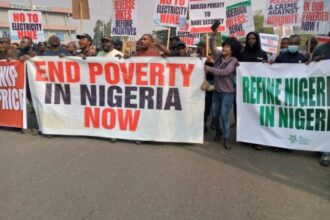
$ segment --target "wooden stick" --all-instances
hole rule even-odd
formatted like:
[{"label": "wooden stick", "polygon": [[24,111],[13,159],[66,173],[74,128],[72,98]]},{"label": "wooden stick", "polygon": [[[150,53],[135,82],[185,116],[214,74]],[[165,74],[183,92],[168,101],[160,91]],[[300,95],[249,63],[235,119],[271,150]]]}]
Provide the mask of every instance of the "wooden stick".
[{"label": "wooden stick", "polygon": [[208,56],[209,52],[208,54],[209,48],[209,36],[207,32],[206,35],[206,57],[208,57]]},{"label": "wooden stick", "polygon": [[82,2],[79,3],[80,15],[80,33],[84,32],[83,31],[83,23],[82,19],[83,15],[82,10]]},{"label": "wooden stick", "polygon": [[282,38],[283,32],[283,27],[281,27],[279,32],[278,39],[278,44],[276,56],[277,55],[281,52],[280,51]]},{"label": "wooden stick", "polygon": [[312,36],[310,33],[308,40],[308,49],[307,50],[309,55],[311,52],[311,42]]},{"label": "wooden stick", "polygon": [[168,27],[168,31],[167,42],[167,49],[169,49],[170,40],[171,28],[172,27]]}]

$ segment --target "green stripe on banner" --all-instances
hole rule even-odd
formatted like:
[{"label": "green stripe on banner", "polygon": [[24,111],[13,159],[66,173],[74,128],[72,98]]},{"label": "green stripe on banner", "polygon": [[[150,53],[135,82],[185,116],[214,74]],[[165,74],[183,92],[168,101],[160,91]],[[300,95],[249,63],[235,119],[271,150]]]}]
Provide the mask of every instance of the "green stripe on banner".
[{"label": "green stripe on banner", "polygon": [[226,7],[227,11],[228,10],[241,6],[251,6],[251,0],[246,1],[242,2]]}]

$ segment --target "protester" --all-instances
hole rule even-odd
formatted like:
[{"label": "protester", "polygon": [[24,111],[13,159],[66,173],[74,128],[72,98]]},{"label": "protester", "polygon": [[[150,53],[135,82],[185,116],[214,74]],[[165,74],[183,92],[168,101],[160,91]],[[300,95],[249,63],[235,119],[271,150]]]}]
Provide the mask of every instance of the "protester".
[{"label": "protester", "polygon": [[181,41],[178,42],[177,41],[174,47],[172,53],[171,51],[172,56],[185,57],[187,56],[187,49],[185,43]]},{"label": "protester", "polygon": [[11,47],[10,39],[8,38],[0,38],[0,60],[14,60],[18,58],[19,52],[17,49]]},{"label": "protester", "polygon": [[245,46],[246,44],[245,49],[241,56],[240,61],[245,62],[266,62],[268,61],[268,57],[266,52],[261,49],[260,37],[258,33],[256,32],[251,32],[247,34],[246,39]]},{"label": "protester", "polygon": [[117,39],[117,40],[113,42],[114,46],[114,48],[118,51],[122,52],[123,50],[123,42],[119,39]]},{"label": "protester", "polygon": [[160,56],[163,54],[167,55],[165,56],[170,56],[171,54],[169,50],[164,46],[158,43],[155,43],[155,41],[151,35],[149,34],[145,34],[141,37],[140,41],[141,45],[140,46],[140,51],[138,51],[133,55],[136,56]]},{"label": "protester", "polygon": [[79,43],[78,41],[79,47],[80,50],[79,50],[76,55],[77,56],[83,57],[83,58],[91,56],[95,56],[97,55],[96,48],[91,44],[93,44],[93,40],[92,40],[91,36],[85,33],[82,34],[78,35],[77,34],[76,38],[79,39]]},{"label": "protester", "polygon": [[287,51],[283,53],[278,55],[275,60],[275,63],[306,63],[307,61],[306,57],[301,53],[299,52],[300,42],[300,36],[298,35],[291,35],[289,39],[289,43]]},{"label": "protester", "polygon": [[[211,113],[212,101],[213,92],[214,88],[214,78],[213,74],[209,73],[206,73],[205,75],[205,79],[208,83],[212,89],[210,88],[205,91],[205,100],[204,119],[204,132],[208,132],[208,127],[207,125],[208,119]],[[197,45],[197,56],[201,58],[205,58],[206,56],[206,42],[203,40],[201,40]],[[211,67],[213,67],[214,63],[214,61],[213,57],[209,56],[208,56],[206,62],[205,60],[205,65],[207,65]]]},{"label": "protester", "polygon": [[106,35],[104,35],[101,40],[102,46],[102,50],[98,52],[97,56],[102,57],[114,57],[121,58],[123,57],[123,53],[115,49],[114,46],[113,40],[110,36]]},{"label": "protester", "polygon": [[44,55],[44,53],[47,49],[47,42],[39,42],[37,45],[38,50],[37,51],[37,55],[40,56]]},{"label": "protester", "polygon": [[61,47],[60,40],[56,35],[52,35],[51,38],[50,36],[48,42],[49,48],[41,55],[46,56],[61,56],[61,57],[70,55],[69,52]]},{"label": "protester", "polygon": [[[312,60],[315,61],[326,60],[330,60],[330,42],[327,42],[315,49]],[[321,154],[320,165],[328,167],[330,164],[330,152],[321,152]]]},{"label": "protester", "polygon": [[214,67],[212,67],[205,65],[205,72],[210,73],[214,75],[215,90],[213,94],[213,98],[212,103],[213,103],[212,112],[213,122],[215,126],[216,130],[216,134],[215,139],[219,140],[222,134],[219,121],[221,115],[223,133],[224,139],[223,144],[224,148],[228,150],[232,148],[229,140],[230,136],[230,128],[229,119],[230,111],[232,107],[235,100],[235,93],[236,91],[234,78],[235,76],[236,67],[239,65],[237,57],[238,57],[241,50],[241,44],[234,38],[228,38],[222,43],[223,48],[222,52],[216,48],[215,41],[217,32],[214,31],[209,41],[212,54],[215,59]]},{"label": "protester", "polygon": [[19,59],[24,60],[28,59],[37,55],[37,54],[33,49],[33,42],[31,38],[29,37],[23,37],[20,43],[20,51],[19,56],[18,54]]},{"label": "protester", "polygon": [[76,42],[72,41],[73,42],[69,42],[67,45],[67,47],[66,47],[69,54],[69,56],[76,56],[77,54],[78,47]]},{"label": "protester", "polygon": [[17,49],[19,49],[20,45],[19,44],[15,42],[16,43],[12,43],[12,48]]},{"label": "protester", "polygon": [[[314,51],[318,44],[318,41],[316,37],[312,36],[310,39],[310,40],[307,40],[305,44],[305,47],[303,51],[299,51],[304,55],[305,55],[307,60],[310,61],[312,60],[313,54]],[[309,41],[310,41],[310,46],[309,45]],[[309,46],[310,48],[308,48]]]}]

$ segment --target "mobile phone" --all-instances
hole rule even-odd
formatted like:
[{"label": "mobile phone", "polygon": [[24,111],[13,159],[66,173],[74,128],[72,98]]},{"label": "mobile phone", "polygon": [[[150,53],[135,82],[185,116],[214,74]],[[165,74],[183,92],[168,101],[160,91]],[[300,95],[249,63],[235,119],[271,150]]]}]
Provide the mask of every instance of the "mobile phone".
[{"label": "mobile phone", "polygon": [[217,20],[212,24],[211,29],[212,31],[216,31],[220,25],[220,21],[218,20]]}]

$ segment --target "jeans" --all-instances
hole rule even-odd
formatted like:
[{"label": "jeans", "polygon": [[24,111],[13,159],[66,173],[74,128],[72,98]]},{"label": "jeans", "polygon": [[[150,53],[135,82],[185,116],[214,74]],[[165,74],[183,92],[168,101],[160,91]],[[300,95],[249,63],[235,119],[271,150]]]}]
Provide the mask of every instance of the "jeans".
[{"label": "jeans", "polygon": [[230,126],[229,121],[230,111],[232,107],[235,100],[235,93],[224,93],[215,91],[213,92],[212,103],[212,121],[213,125],[216,130],[220,130],[220,116],[221,118],[223,134],[224,138],[227,139],[230,137]]},{"label": "jeans", "polygon": [[327,157],[328,156],[329,157],[330,156],[330,152],[321,152],[321,157]]}]

